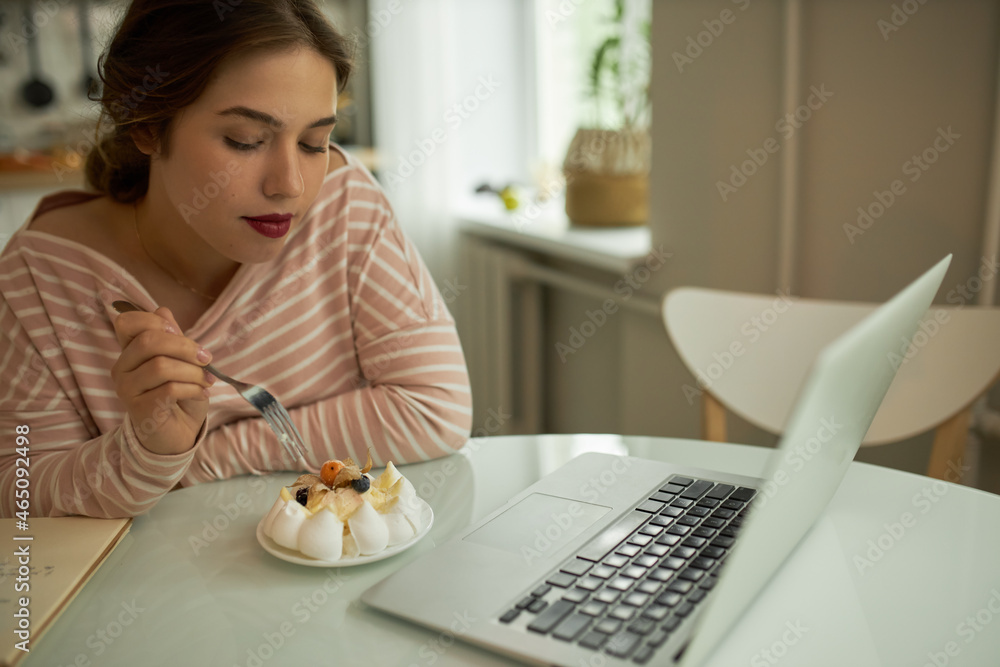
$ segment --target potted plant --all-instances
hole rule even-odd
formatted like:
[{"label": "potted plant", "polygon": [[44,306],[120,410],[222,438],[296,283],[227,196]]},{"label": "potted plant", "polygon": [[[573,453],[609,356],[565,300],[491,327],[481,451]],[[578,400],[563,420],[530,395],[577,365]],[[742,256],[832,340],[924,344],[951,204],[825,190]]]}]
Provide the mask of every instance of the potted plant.
[{"label": "potted plant", "polygon": [[648,200],[650,157],[649,114],[649,17],[636,20],[626,12],[626,0],[615,0],[608,35],[598,46],[591,59],[587,92],[593,103],[593,126],[579,128],[569,146],[563,167],[566,184],[566,214],[574,224],[595,226],[625,226],[646,224],[648,217]]}]

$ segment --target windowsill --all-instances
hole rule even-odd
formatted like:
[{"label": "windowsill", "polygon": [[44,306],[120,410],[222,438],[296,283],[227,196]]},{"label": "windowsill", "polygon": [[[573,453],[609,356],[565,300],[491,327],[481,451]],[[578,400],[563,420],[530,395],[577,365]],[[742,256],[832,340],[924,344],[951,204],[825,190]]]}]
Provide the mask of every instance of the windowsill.
[{"label": "windowsill", "polygon": [[506,211],[497,197],[483,194],[463,200],[456,209],[455,215],[463,232],[543,254],[618,273],[629,272],[648,255],[651,248],[651,239],[649,226],[596,228],[572,225],[566,216],[562,199],[553,199],[533,211],[538,215],[531,216],[523,206],[519,211]]}]

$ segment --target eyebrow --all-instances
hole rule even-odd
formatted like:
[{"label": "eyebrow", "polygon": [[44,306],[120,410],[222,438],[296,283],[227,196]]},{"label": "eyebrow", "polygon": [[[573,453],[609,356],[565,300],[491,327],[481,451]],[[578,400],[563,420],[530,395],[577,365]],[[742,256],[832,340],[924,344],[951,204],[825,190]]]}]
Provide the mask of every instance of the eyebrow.
[{"label": "eyebrow", "polygon": [[[279,131],[285,129],[285,123],[277,118],[267,113],[243,106],[235,106],[216,113],[217,115],[224,116],[234,116],[246,118],[272,127]],[[336,125],[337,117],[335,114],[330,116],[322,118],[309,125],[307,129],[311,129],[319,127]]]}]

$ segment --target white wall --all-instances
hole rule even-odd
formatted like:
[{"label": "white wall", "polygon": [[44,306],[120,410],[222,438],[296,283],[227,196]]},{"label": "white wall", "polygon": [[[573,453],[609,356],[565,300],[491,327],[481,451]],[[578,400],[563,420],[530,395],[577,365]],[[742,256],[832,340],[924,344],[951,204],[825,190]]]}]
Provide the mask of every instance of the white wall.
[{"label": "white wall", "polygon": [[[882,300],[948,251],[956,255],[945,284],[966,280],[979,264],[994,126],[1000,9],[994,0],[912,3],[919,10],[885,40],[877,22],[891,18],[892,3],[864,0],[802,1],[801,101],[805,103],[812,85],[833,93],[794,134],[800,151],[796,257],[792,291],[810,297]],[[667,281],[766,290],[776,289],[778,194],[782,153],[792,148],[775,126],[781,120],[783,1],[754,0],[750,2],[664,0],[655,4],[654,145],[653,234],[678,252]],[[782,148],[724,202],[716,185],[771,136]],[[894,179],[900,179],[906,190],[874,225],[850,241],[842,226],[857,223],[857,207],[872,204],[875,190],[886,191]],[[725,9],[735,20],[680,73],[673,56]],[[933,144],[938,128],[950,128],[961,137],[914,183],[903,164]]]}]

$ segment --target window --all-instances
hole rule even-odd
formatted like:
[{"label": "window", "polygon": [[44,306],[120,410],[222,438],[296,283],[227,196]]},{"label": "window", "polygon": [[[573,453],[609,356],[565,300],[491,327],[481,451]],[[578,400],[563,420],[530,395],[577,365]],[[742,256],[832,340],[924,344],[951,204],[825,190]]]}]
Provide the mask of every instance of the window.
[{"label": "window", "polygon": [[[559,170],[572,136],[579,127],[620,127],[625,113],[641,123],[648,123],[647,93],[650,72],[649,25],[651,14],[651,0],[535,0],[538,158],[542,169]],[[609,38],[621,34],[620,87],[607,76],[601,77],[597,99],[591,95],[592,81],[591,68],[598,48]],[[622,89],[626,92],[624,104],[621,99]],[[618,54],[608,54],[616,61]]]}]

